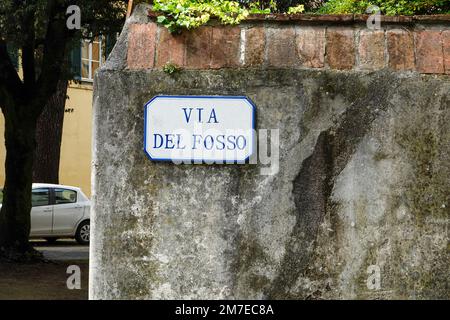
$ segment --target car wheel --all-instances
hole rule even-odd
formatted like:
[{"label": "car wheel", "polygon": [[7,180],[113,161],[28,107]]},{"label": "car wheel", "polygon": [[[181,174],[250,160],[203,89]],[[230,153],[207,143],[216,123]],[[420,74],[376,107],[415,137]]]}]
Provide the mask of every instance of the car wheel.
[{"label": "car wheel", "polygon": [[83,221],[78,227],[75,237],[76,241],[80,244],[85,245],[89,244],[90,238],[90,225],[89,221]]},{"label": "car wheel", "polygon": [[45,239],[48,243],[52,244],[56,242],[58,238],[45,238]]}]

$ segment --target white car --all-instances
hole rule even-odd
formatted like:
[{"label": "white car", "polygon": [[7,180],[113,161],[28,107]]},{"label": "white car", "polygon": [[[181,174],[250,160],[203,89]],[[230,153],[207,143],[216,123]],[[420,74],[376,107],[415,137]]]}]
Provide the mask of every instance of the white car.
[{"label": "white car", "polygon": [[90,201],[80,188],[62,185],[36,183],[32,185],[32,201],[30,238],[43,238],[50,242],[54,242],[59,238],[66,238],[68,237],[75,238],[78,243],[85,245],[89,244],[90,236]]}]

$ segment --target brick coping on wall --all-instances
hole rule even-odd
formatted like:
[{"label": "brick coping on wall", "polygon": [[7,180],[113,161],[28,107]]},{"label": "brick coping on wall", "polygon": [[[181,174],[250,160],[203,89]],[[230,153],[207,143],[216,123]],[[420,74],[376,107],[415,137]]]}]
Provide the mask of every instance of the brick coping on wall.
[{"label": "brick coping on wall", "polygon": [[155,23],[154,19],[158,14],[150,11],[149,16],[154,21],[144,24],[130,24],[128,39],[127,65],[130,70],[161,68],[168,63],[187,69],[255,68],[293,68],[335,70],[362,70],[373,71],[385,69],[396,71],[413,71],[426,74],[450,74],[450,15],[381,17],[381,30],[373,30],[366,27],[367,15],[252,15],[238,26],[222,26],[214,23],[176,35],[171,35],[166,28]]}]

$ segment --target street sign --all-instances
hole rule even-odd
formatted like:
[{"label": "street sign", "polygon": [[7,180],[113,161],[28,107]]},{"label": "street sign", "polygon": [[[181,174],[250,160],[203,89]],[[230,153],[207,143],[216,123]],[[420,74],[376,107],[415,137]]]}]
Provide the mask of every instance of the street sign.
[{"label": "street sign", "polygon": [[144,149],[149,158],[156,161],[172,161],[178,163],[243,163],[251,156],[255,146],[255,106],[247,97],[239,96],[164,96],[153,97],[145,106],[145,112]]}]

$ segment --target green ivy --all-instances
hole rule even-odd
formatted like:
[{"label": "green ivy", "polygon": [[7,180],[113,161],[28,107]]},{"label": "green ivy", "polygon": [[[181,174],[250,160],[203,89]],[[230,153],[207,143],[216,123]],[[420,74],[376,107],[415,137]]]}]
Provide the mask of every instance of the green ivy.
[{"label": "green ivy", "polygon": [[[235,1],[225,0],[154,0],[153,10],[162,13],[157,18],[157,22],[167,27],[171,33],[178,32],[184,29],[193,29],[205,24],[212,18],[216,18],[220,23],[229,25],[238,24],[250,14],[268,14],[283,11],[288,14],[296,14],[305,12],[305,4],[315,1],[269,0],[239,0]],[[316,10],[317,13],[340,14],[350,14],[365,13],[368,7],[375,5],[379,7],[382,13],[388,15],[405,15],[439,13],[450,13],[450,0],[330,0],[328,1],[322,1],[322,6]],[[287,7],[290,5],[299,4],[295,6]],[[314,2],[320,4],[320,0]]]},{"label": "green ivy", "polygon": [[365,13],[368,7],[372,5],[378,6],[383,14],[388,15],[408,15],[421,14],[444,13],[448,13],[450,10],[450,0],[330,0],[325,3],[323,7],[319,9],[319,13],[343,14],[354,13]]},{"label": "green ivy", "polygon": [[[153,10],[163,14],[157,17],[157,22],[168,28],[171,33],[179,32],[183,29],[193,29],[205,24],[212,18],[217,18],[221,24],[230,25],[238,24],[250,14],[269,14],[273,11],[277,11],[276,0],[270,0],[264,3],[257,1],[251,1],[245,7],[236,1],[222,0],[154,0]],[[294,7],[290,7],[287,14],[297,14],[304,11],[304,5],[299,5]]]},{"label": "green ivy", "polygon": [[289,7],[288,12],[286,13],[291,14],[296,14],[303,13],[305,9],[304,6],[305,5],[300,5],[293,7]]},{"label": "green ivy", "polygon": [[242,1],[239,1],[241,4],[246,6],[251,14],[269,14],[272,12],[276,12],[277,10],[277,3],[275,0],[263,1],[256,0],[244,1],[240,0]]},{"label": "green ivy", "polygon": [[190,29],[198,27],[208,22],[213,17],[217,18],[223,24],[237,24],[248,16],[249,12],[248,10],[241,7],[238,2],[221,0],[154,0],[153,10],[161,12],[165,15],[158,16],[157,22],[162,24],[168,28],[170,32],[176,32],[182,29]]}]

